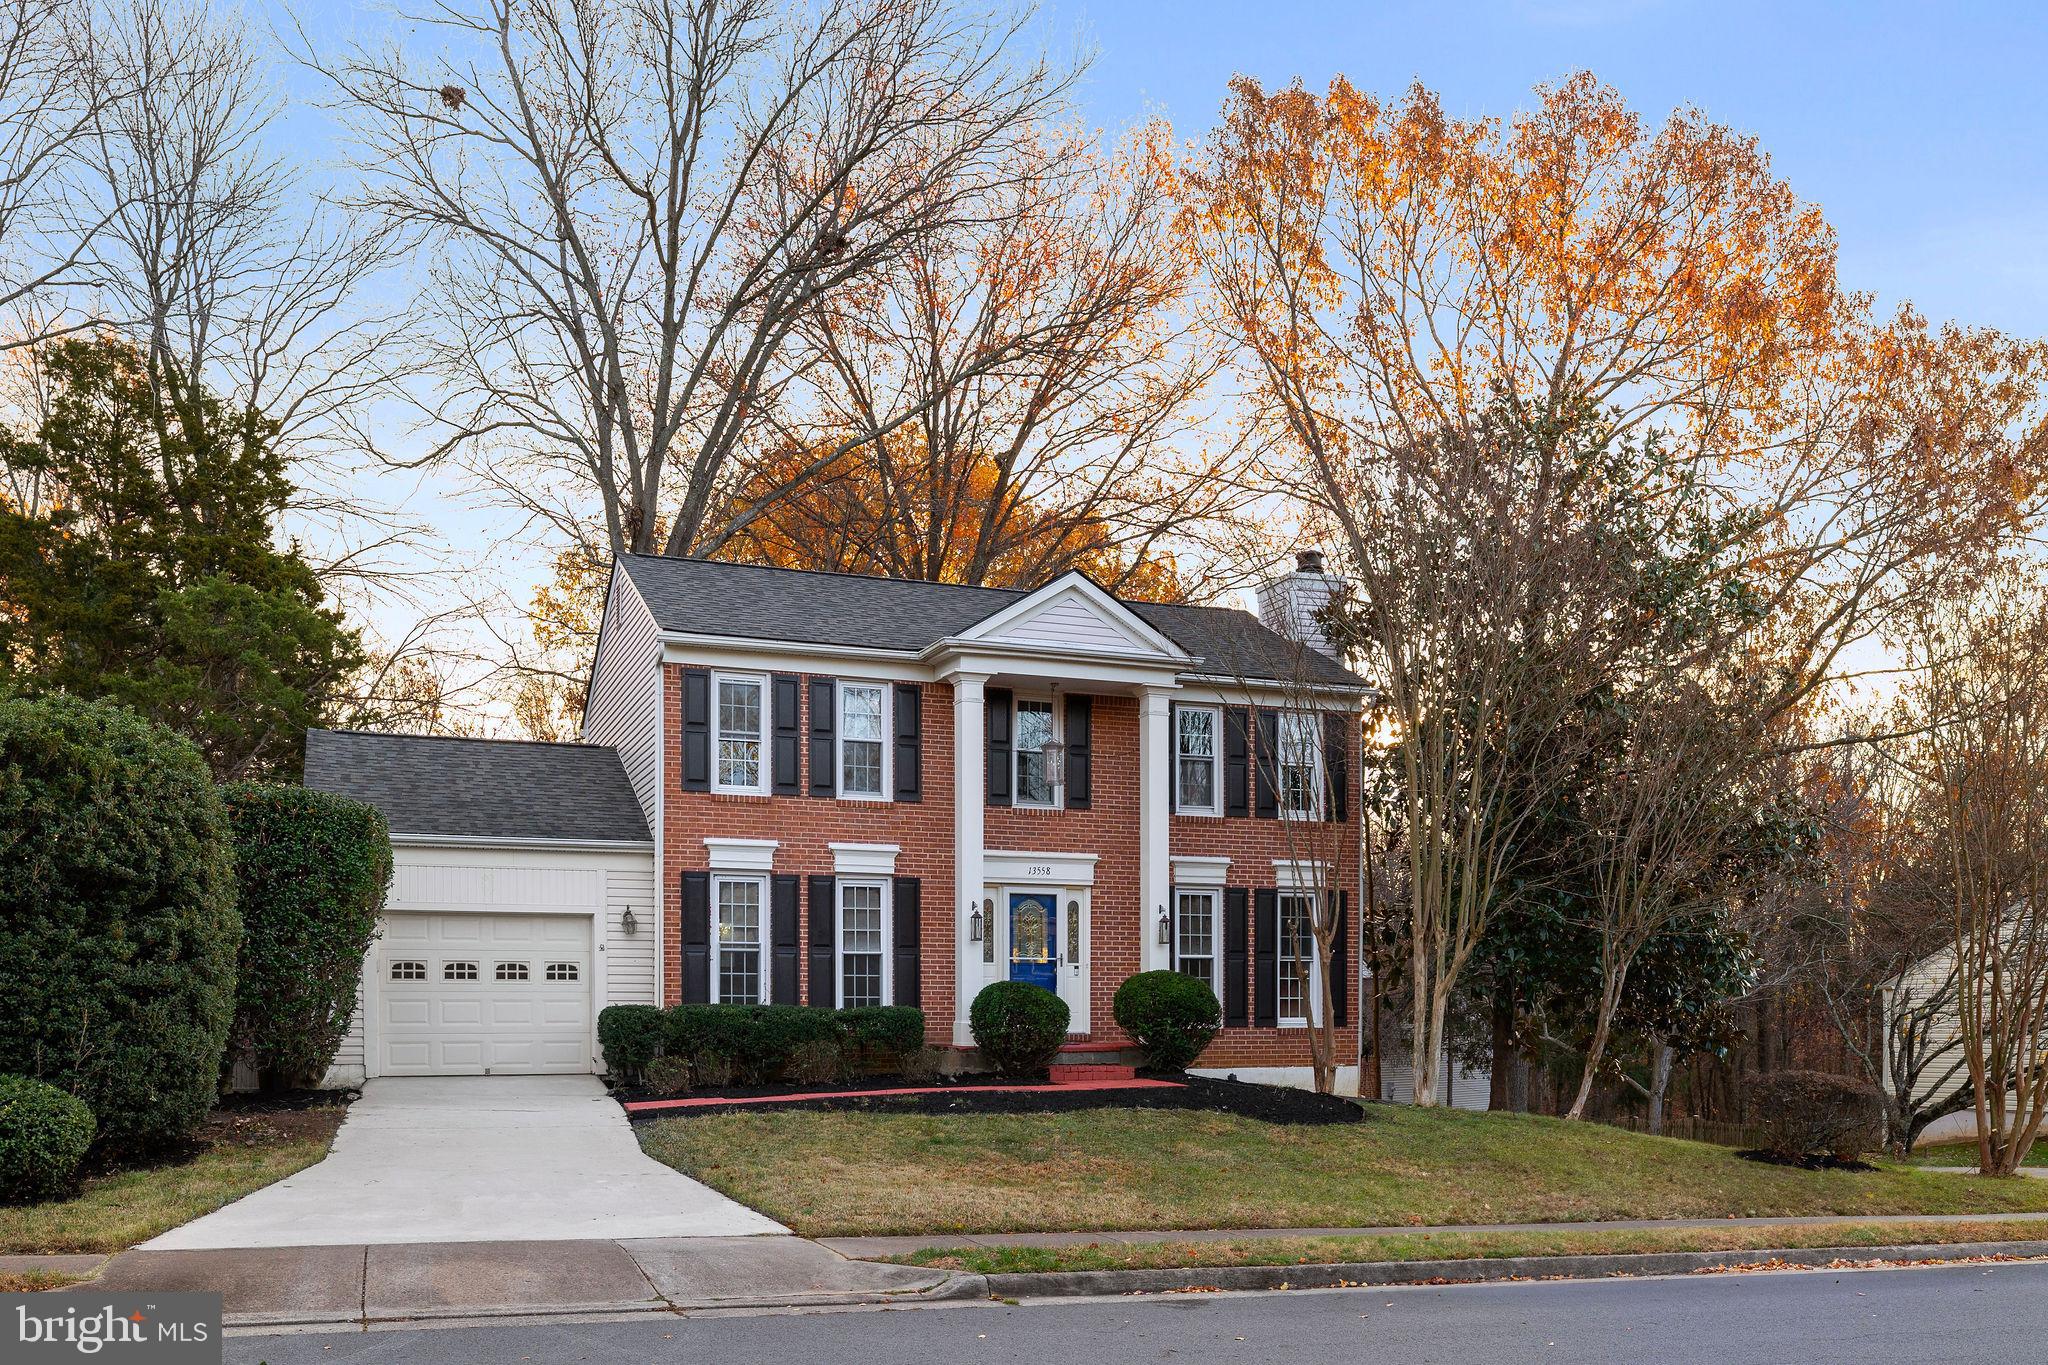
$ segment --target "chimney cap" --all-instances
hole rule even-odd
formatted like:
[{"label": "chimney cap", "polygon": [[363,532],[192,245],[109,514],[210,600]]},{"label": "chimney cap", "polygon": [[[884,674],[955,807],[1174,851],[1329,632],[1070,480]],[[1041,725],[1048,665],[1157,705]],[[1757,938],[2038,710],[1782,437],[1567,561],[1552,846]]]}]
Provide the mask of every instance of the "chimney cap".
[{"label": "chimney cap", "polygon": [[1296,551],[1296,572],[1320,574],[1324,572],[1324,555],[1320,549],[1309,548]]}]

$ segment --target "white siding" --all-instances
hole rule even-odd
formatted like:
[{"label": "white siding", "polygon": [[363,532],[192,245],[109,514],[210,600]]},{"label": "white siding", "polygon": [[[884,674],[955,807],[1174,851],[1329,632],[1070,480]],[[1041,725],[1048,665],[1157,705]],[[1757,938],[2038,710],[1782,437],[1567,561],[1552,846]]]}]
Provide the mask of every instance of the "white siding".
[{"label": "white siding", "polygon": [[[439,911],[457,913],[588,913],[603,926],[598,949],[603,992],[596,1004],[656,1003],[653,850],[593,851],[571,849],[458,847],[408,843],[394,845],[394,873],[388,912]],[[367,1049],[360,986],[358,1002],[347,1034],[322,1084],[332,1087],[359,1085],[366,1076]],[[635,914],[637,933],[627,937],[621,921],[627,908]],[[378,961],[379,947],[374,943],[364,962],[366,973]]]},{"label": "white siding", "polygon": [[661,736],[659,645],[655,621],[627,574],[614,568],[583,721],[583,740],[609,746],[617,751],[651,830],[657,826],[658,748]]},{"label": "white siding", "polygon": [[[1469,1069],[1455,1062],[1446,1054],[1440,1063],[1439,1074],[1444,1092],[1439,1099],[1449,1107],[1478,1112],[1488,1110],[1490,1095],[1490,1068]],[[1389,1047],[1388,1054],[1381,1059],[1381,1100],[1405,1104],[1413,1102],[1414,1080],[1408,1045],[1396,1039]]]},{"label": "white siding", "polygon": [[1132,637],[1123,627],[1107,618],[1078,594],[1065,594],[1005,629],[997,638],[1005,641],[1101,651],[1149,652],[1150,647]]}]

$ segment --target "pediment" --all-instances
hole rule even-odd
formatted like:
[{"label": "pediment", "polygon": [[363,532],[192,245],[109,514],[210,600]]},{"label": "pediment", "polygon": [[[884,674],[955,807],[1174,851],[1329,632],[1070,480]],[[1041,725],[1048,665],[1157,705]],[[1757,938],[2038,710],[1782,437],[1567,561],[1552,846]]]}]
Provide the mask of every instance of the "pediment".
[{"label": "pediment", "polygon": [[1140,658],[1186,658],[1185,652],[1085,576],[1070,573],[989,617],[957,638],[962,641],[1091,654],[1125,655]]}]

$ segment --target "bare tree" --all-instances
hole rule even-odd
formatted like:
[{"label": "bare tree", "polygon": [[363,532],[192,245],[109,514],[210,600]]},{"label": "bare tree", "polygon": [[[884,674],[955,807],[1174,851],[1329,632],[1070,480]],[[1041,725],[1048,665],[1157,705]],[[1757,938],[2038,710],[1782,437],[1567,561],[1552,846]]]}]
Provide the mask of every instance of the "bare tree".
[{"label": "bare tree", "polygon": [[[421,343],[436,389],[429,412],[439,453],[456,452],[494,490],[571,541],[599,514],[609,549],[700,553],[743,454],[802,428],[787,342],[820,300],[921,248],[933,234],[979,220],[1015,170],[1011,149],[1062,99],[1072,73],[1008,56],[1029,16],[964,13],[942,0],[828,0],[790,7],[759,0],[474,2],[400,16],[439,49],[399,41],[308,61],[328,76],[371,183],[362,207],[427,248]],[[915,416],[895,411],[817,450],[817,467]]]}]

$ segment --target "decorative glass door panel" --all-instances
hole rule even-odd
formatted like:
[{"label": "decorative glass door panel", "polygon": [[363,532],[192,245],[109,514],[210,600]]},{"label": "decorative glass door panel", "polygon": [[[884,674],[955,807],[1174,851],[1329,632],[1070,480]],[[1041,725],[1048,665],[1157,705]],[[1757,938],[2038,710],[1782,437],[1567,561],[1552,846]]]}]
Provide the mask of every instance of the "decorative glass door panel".
[{"label": "decorative glass door panel", "polygon": [[1041,893],[1012,893],[1010,899],[1010,979],[1027,982],[1057,993],[1057,958],[1058,930],[1056,897]]}]

